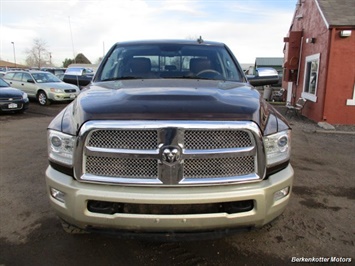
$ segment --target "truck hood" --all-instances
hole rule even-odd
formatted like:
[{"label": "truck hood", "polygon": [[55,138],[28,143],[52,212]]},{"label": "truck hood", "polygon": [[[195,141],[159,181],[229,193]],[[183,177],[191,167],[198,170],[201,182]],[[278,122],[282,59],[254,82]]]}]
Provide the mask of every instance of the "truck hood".
[{"label": "truck hood", "polygon": [[272,110],[260,96],[259,92],[251,86],[244,83],[204,80],[186,80],[168,79],[156,80],[146,79],[144,80],[125,80],[95,83],[91,84],[81,92],[75,101],[66,108],[60,116],[63,116],[61,130],[74,135],[79,130],[82,124],[90,120],[212,120],[234,120],[253,121],[259,125],[265,125],[269,114]]}]

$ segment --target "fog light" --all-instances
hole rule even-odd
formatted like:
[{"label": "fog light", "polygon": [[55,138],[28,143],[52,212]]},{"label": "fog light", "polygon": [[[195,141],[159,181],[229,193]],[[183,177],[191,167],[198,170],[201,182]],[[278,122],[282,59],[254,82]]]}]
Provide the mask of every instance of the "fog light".
[{"label": "fog light", "polygon": [[56,189],[52,188],[50,188],[50,192],[51,196],[59,201],[64,203],[65,201],[64,197],[65,195],[64,193]]},{"label": "fog light", "polygon": [[274,202],[281,199],[285,197],[289,194],[290,188],[291,187],[287,187],[285,188],[284,188],[274,193]]}]

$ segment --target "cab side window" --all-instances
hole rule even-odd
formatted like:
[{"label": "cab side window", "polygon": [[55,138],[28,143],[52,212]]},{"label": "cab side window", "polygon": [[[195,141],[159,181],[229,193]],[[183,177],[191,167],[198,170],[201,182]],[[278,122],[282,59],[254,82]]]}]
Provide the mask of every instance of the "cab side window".
[{"label": "cab side window", "polygon": [[24,82],[28,82],[28,80],[33,80],[30,74],[26,73],[24,73],[22,77],[22,81]]},{"label": "cab side window", "polygon": [[22,75],[24,74],[20,73],[15,73],[14,77],[13,78],[14,81],[22,81]]},{"label": "cab side window", "polygon": [[6,73],[3,78],[5,79],[12,80],[15,74],[16,73],[11,72],[10,73]]}]

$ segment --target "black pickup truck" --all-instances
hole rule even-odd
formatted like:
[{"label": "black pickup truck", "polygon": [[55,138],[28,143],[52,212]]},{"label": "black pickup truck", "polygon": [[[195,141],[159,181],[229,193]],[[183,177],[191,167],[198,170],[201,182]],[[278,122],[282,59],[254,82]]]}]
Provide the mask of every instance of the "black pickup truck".
[{"label": "black pickup truck", "polygon": [[67,68],[64,74],[63,79],[64,82],[76,85],[81,89],[87,85],[92,81],[94,74],[93,70],[89,68],[81,67],[69,67],[71,68]]},{"label": "black pickup truck", "polygon": [[270,105],[263,99],[251,83],[258,86],[274,83],[279,77],[254,76],[248,81],[230,49],[221,43],[200,40],[122,42],[113,46],[103,60],[92,81],[85,90],[52,121],[48,128],[48,139],[49,165],[46,172],[47,189],[51,204],[62,221],[63,228],[70,233],[76,233],[100,230],[125,234],[157,234],[162,237],[172,237],[209,233],[216,235],[246,228],[260,227],[270,222],[283,212],[290,198],[294,173],[290,164],[291,130],[286,120]]}]

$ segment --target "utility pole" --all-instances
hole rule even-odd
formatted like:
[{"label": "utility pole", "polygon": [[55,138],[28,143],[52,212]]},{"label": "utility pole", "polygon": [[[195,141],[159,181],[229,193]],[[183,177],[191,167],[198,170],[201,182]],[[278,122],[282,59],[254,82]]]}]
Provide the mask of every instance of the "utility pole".
[{"label": "utility pole", "polygon": [[11,42],[13,46],[14,62],[15,66],[15,69],[17,67],[16,64],[16,60],[15,47],[15,43],[13,42]]},{"label": "utility pole", "polygon": [[76,61],[75,56],[76,58],[75,54],[74,43],[73,38],[71,25],[70,16],[68,18],[69,20],[69,24],[71,37],[72,47],[74,59],[74,63],[76,63]]}]

